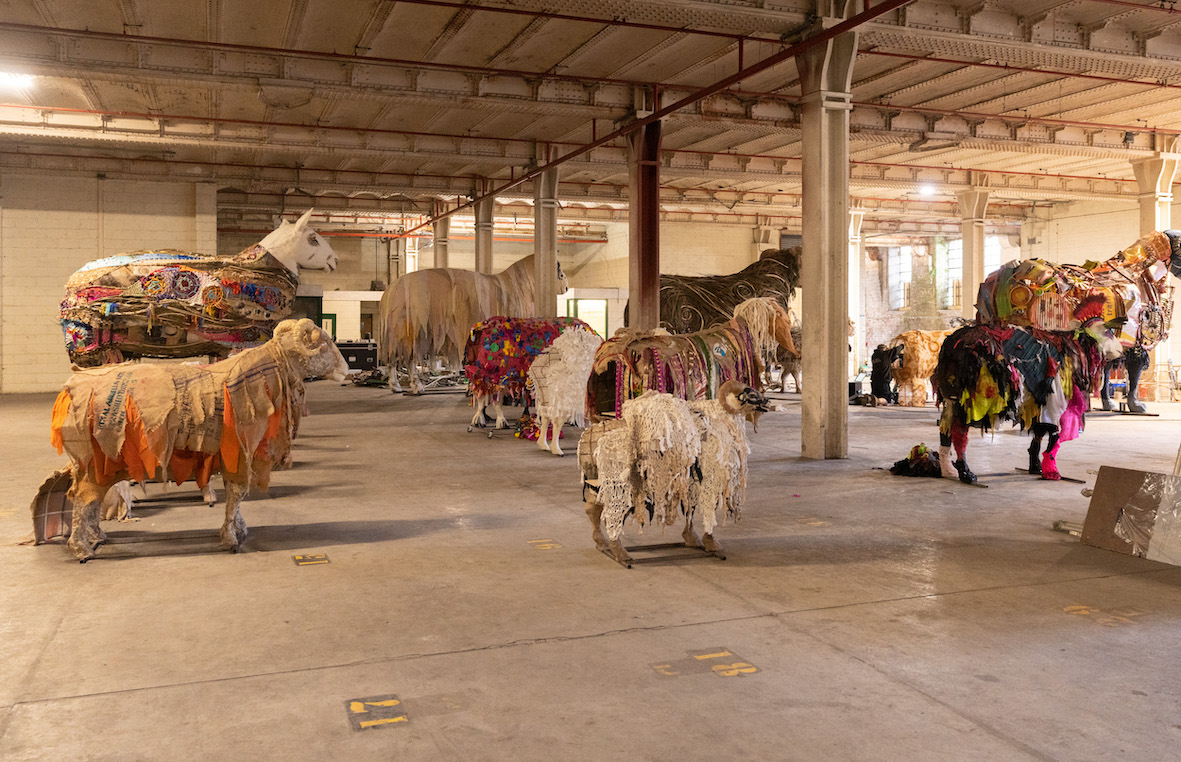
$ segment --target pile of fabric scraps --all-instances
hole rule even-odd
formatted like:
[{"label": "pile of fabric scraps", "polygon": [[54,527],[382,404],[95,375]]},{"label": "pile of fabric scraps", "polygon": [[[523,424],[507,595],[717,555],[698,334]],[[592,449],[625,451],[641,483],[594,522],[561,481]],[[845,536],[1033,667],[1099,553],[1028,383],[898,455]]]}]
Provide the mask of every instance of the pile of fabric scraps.
[{"label": "pile of fabric scraps", "polygon": [[942,478],[938,453],[927,447],[924,442],[912,447],[907,457],[894,463],[890,470],[892,474],[901,476]]}]

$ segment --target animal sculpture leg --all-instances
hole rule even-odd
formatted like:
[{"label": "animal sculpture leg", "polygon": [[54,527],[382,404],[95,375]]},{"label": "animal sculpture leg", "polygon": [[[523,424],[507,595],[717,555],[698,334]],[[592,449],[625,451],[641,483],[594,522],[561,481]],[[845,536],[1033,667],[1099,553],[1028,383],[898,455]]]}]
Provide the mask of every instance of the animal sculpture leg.
[{"label": "animal sculpture leg", "polygon": [[1104,362],[1103,369],[1102,385],[1100,392],[1100,397],[1103,411],[1112,411],[1114,408],[1110,395],[1110,376],[1114,365],[1114,361]]},{"label": "animal sculpture leg", "polygon": [[1035,423],[1032,428],[1032,442],[1028,449],[1029,459],[1029,474],[1042,474],[1042,469],[1040,457],[1041,453],[1041,446],[1043,437],[1046,432],[1045,424],[1039,423]]},{"label": "animal sculpture leg", "polygon": [[725,559],[724,551],[718,542],[717,544],[712,532],[703,534],[701,541],[700,547],[704,550],[722,559]]},{"label": "animal sculpture leg", "polygon": [[592,536],[598,550],[603,551],[608,550],[608,544],[603,534],[601,527],[601,516],[604,509],[603,504],[592,501],[586,503],[586,513],[592,525]]},{"label": "animal sculpture leg", "polygon": [[1047,448],[1042,458],[1042,465],[1041,470],[1042,478],[1046,480],[1060,480],[1061,476],[1056,465],[1056,455],[1060,447],[1058,426],[1046,425],[1051,427],[1050,436],[1047,444]]},{"label": "animal sculpture leg", "polygon": [[693,511],[686,511],[684,531],[683,529],[682,536],[684,542],[684,546],[692,548],[703,548],[702,541],[696,534],[692,525],[693,517]]},{"label": "animal sculpture leg", "polygon": [[966,484],[973,484],[977,482],[977,476],[971,472],[966,461],[966,454],[968,443],[968,426],[957,419],[952,422],[950,433],[951,443],[954,448],[958,457],[954,464],[959,480]]},{"label": "animal sculpture leg", "polygon": [[474,414],[470,425],[475,427],[484,425],[484,417],[483,415],[487,402],[485,395],[476,392],[473,396],[473,402]]},{"label": "animal sculpture leg", "polygon": [[102,485],[95,482],[91,474],[79,474],[75,471],[73,484],[68,493],[68,498],[73,505],[72,516],[72,529],[68,546],[80,562],[84,563],[95,556],[95,550],[107,538],[99,525],[101,501],[111,485]]},{"label": "animal sculpture leg", "polygon": [[1147,412],[1147,408],[1138,398],[1138,388],[1143,370],[1147,367],[1149,359],[1147,352],[1134,346],[1125,353],[1125,365],[1127,373],[1127,384],[1126,401],[1128,412],[1143,413]]},{"label": "animal sculpture leg", "polygon": [[499,392],[493,394],[491,406],[496,415],[494,429],[502,429],[509,428],[504,414],[503,405],[503,393]]},{"label": "animal sculpture leg", "polygon": [[550,422],[548,418],[538,413],[538,433],[537,444],[540,449],[550,451],[550,446],[548,441],[548,437]]},{"label": "animal sculpture leg", "polygon": [[203,499],[208,506],[212,507],[216,502],[216,493],[211,483],[207,483],[202,491]]},{"label": "animal sculpture leg", "polygon": [[239,510],[241,501],[247,491],[247,486],[236,478],[228,478],[223,474],[225,480],[226,504],[225,521],[220,531],[220,537],[223,548],[232,552],[237,552],[247,535],[247,528]]},{"label": "animal sculpture leg", "polygon": [[542,430],[545,431],[547,427],[552,427],[549,449],[551,453],[557,456],[564,456],[564,453],[560,447],[560,442],[562,426],[562,421],[558,419],[547,419],[543,421]]}]

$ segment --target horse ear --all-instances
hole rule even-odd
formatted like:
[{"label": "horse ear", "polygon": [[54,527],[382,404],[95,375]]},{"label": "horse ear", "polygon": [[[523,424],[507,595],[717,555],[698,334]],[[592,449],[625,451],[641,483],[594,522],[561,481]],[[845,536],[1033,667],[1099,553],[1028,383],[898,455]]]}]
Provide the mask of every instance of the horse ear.
[{"label": "horse ear", "polygon": [[296,222],[295,225],[302,228],[307,226],[308,223],[314,210],[315,209],[309,208],[309,210],[302,215]]}]

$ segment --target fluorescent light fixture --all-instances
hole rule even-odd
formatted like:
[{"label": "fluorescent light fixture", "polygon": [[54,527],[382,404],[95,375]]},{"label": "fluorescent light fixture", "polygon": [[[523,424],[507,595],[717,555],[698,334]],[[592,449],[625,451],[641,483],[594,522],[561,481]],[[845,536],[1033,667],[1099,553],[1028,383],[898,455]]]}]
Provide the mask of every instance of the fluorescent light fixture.
[{"label": "fluorescent light fixture", "polygon": [[936,191],[935,187],[930,184],[924,184],[919,186],[918,192],[920,196],[927,197],[935,195]]},{"label": "fluorescent light fixture", "polygon": [[0,72],[0,88],[8,90],[22,90],[30,88],[34,85],[34,75],[6,72]]}]

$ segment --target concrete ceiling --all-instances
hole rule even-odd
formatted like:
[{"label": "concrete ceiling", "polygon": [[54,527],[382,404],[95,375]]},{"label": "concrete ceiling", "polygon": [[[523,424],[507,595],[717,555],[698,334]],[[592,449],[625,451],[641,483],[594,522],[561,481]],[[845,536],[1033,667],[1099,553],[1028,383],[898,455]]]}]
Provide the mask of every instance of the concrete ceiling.
[{"label": "concrete ceiling", "polygon": [[[48,174],[103,173],[106,177],[196,179],[219,184],[223,216],[270,214],[281,208],[318,208],[371,215],[422,214],[518,176],[537,164],[609,133],[633,116],[641,94],[657,89],[662,105],[694,92],[797,41],[811,26],[813,3],[803,0],[530,0],[463,2],[456,0],[270,0],[151,3],[141,0],[10,0],[0,6],[0,69],[35,74],[34,85],[0,94],[0,168],[27,168]],[[1181,120],[1181,11],[1122,0],[917,0],[862,27],[853,83],[851,190],[854,204],[866,208],[866,231],[957,232],[956,192],[984,184],[991,189],[990,221],[1009,225],[1058,201],[1137,198],[1131,161],[1171,148]],[[801,156],[798,71],[790,60],[666,118],[663,133],[662,201],[667,219],[707,220],[798,229]],[[606,145],[561,166],[563,219],[618,219],[627,204],[626,160],[623,146]],[[502,198],[503,211],[526,210],[533,191],[527,185]]]}]

